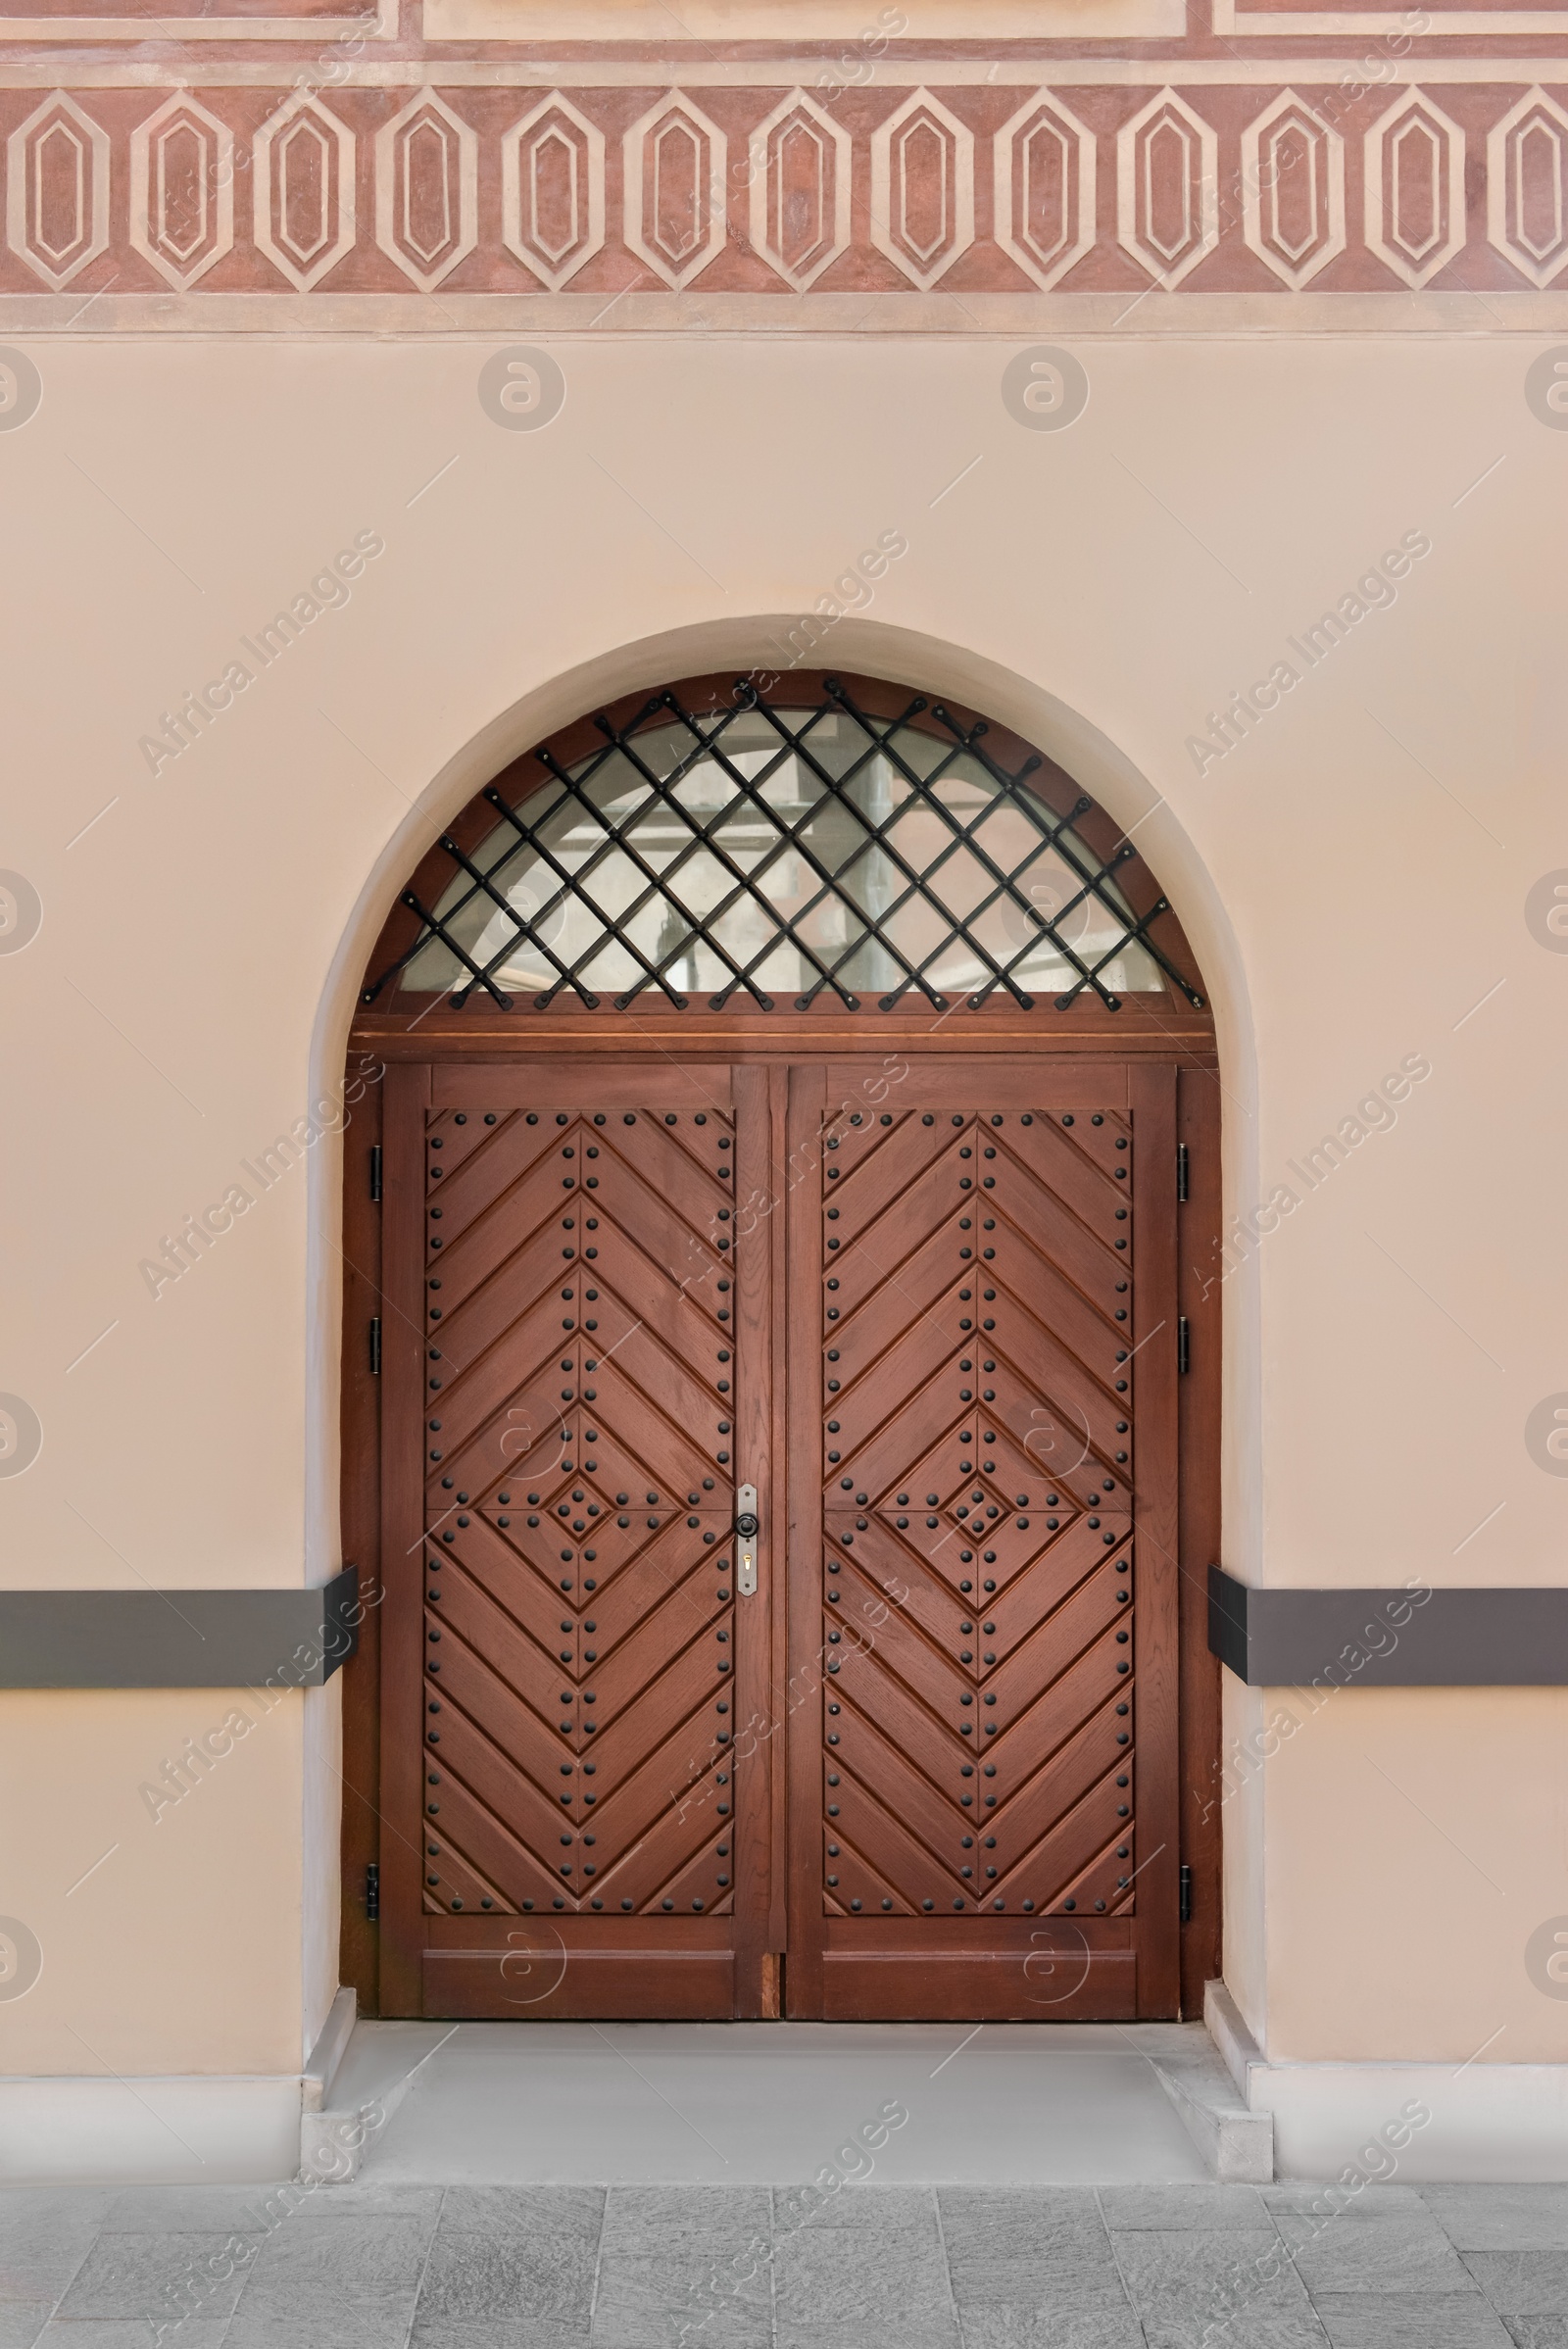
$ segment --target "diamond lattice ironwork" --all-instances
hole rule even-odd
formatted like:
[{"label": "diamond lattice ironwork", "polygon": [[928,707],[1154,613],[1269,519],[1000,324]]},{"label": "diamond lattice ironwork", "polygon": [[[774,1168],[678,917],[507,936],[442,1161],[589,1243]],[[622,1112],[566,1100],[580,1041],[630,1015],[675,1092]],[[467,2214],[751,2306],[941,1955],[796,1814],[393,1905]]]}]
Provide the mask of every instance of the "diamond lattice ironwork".
[{"label": "diamond lattice ironwork", "polygon": [[602,747],[566,765],[547,747],[534,754],[548,779],[516,806],[495,785],[480,795],[497,821],[474,846],[441,837],[452,875],[431,903],[411,887],[401,899],[419,923],[413,943],[363,991],[368,1004],[396,980],[400,991],[547,1006],[565,991],[593,1009],[609,995],[618,1010],[649,994],[679,1009],[701,993],[715,1010],[740,998],[764,1010],[835,998],[849,1010],[921,998],[937,1010],[1004,995],[1025,1009],[1048,991],[1062,1009],[1087,993],[1114,1011],[1125,994],[1174,988],[1196,1006],[1203,1000],[1149,935],[1167,899],[1136,912],[1114,875],[1136,854],[1128,840],[1098,856],[1075,827],[1095,804],[1084,796],[1062,816],[1026,781],[1045,761],[1033,754],[1012,773],[990,755],[983,719],[969,725],[921,695],[891,718],[870,714],[836,678],[812,701],[805,685],[789,706],[771,704],[744,681],[726,708],[695,713],[671,691],[652,696],[623,726],[598,716]]}]

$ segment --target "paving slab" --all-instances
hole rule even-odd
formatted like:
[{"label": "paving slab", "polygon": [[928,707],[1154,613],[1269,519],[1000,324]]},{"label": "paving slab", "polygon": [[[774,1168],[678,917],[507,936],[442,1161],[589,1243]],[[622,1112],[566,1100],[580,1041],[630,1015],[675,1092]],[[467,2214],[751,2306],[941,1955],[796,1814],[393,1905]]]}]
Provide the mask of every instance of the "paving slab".
[{"label": "paving slab", "polygon": [[1266,2208],[1273,2214],[1330,2217],[1385,2216],[1400,2212],[1418,2213],[1427,2207],[1421,2191],[1415,2187],[1374,2182],[1353,2191],[1338,2183],[1281,2180],[1261,2185],[1256,2189]]},{"label": "paving slab", "polygon": [[577,2187],[452,2188],[424,2267],[416,2316],[416,2333],[430,2336],[460,2325],[480,2325],[498,2332],[531,2327],[554,2342],[585,2349],[589,2339],[605,2197],[602,2189]]},{"label": "paving slab", "polygon": [[1334,2349],[1513,2349],[1506,2326],[1481,2294],[1398,2294],[1379,2292],[1314,2294],[1312,2306]]},{"label": "paving slab", "polygon": [[[898,2028],[849,2049],[861,2063],[840,2111],[814,2114],[819,2141],[871,2086],[887,2086],[892,2122],[839,2141],[844,2161],[785,2167],[773,2181],[674,2177],[545,2182],[513,2176],[424,2179],[380,2174],[350,2184],[0,2189],[0,2349],[158,2349],[150,2320],[188,2314],[164,2349],[1568,2349],[1568,2186],[1374,2184],[1354,2196],[1307,2179],[1243,2186],[1189,2177],[1014,2177],[1016,2144],[1004,2143],[999,2178],[908,2178],[885,2156],[923,2111],[911,2067],[938,2085],[973,2052],[947,2031]],[[635,2037],[610,2055],[658,2079],[682,2049]],[[698,2106],[721,2128],[723,2068],[702,2080]],[[1073,2044],[1098,2061],[1126,2035],[1093,2029]],[[736,2148],[760,2141],[757,2113],[730,2119]],[[433,2070],[463,2034],[437,2042]],[[1070,2168],[1060,2146],[1040,2167]]]},{"label": "paving slab", "polygon": [[1568,2184],[1527,2182],[1507,2185],[1438,2183],[1422,2186],[1421,2196],[1459,2251],[1539,2249],[1568,2251]]},{"label": "paving slab", "polygon": [[[38,2349],[159,2349],[158,2337],[150,2325],[143,2322],[120,2321],[60,2321],[47,2324],[35,2337]],[[228,2328],[228,2319],[212,2321],[195,2319],[181,2325],[177,2332],[166,2338],[170,2349],[220,2349]]]},{"label": "paving slab", "polygon": [[225,2349],[278,2349],[283,2342],[310,2343],[312,2349],[382,2349],[385,2342],[404,2349],[429,2243],[430,2230],[422,2217],[395,2218],[344,2218],[327,2224],[282,2227],[265,2241],[248,2277],[225,2342]]},{"label": "paving slab", "polygon": [[834,2205],[831,2224],[808,2223],[778,2244],[773,2262],[776,2349],[873,2349],[873,2345],[897,2341],[903,2349],[960,2349],[958,2321],[932,2194],[903,2194],[885,2216],[874,2204],[891,2199],[867,2194]]},{"label": "paving slab", "polygon": [[1494,2306],[1505,2315],[1568,2317],[1568,2248],[1510,2251],[1469,2251],[1464,2254],[1464,2265]]},{"label": "paving slab", "polygon": [[771,2209],[765,2187],[703,2190],[637,2185],[612,2187],[606,2198],[591,2330],[594,2349],[684,2349],[688,2342],[722,2344],[722,2349],[767,2349],[772,2339]]},{"label": "paving slab", "polygon": [[1247,2230],[1231,2227],[1178,2231],[1131,2230],[1111,2235],[1126,2290],[1151,2343],[1160,2349],[1192,2349],[1218,2340],[1231,2349],[1323,2349],[1324,2336],[1285,2248],[1272,2227]]},{"label": "paving slab", "polygon": [[262,2237],[172,2230],[157,2232],[102,2232],[79,2267],[56,2313],[60,2318],[80,2321],[174,2321],[186,2318],[211,2321],[231,2316],[260,2250]]},{"label": "paving slab", "polygon": [[1335,2217],[1324,2224],[1298,2215],[1278,2213],[1276,2223],[1310,2294],[1348,2292],[1468,2293],[1475,2282],[1446,2233],[1427,2209],[1369,2215],[1352,2220]]},{"label": "paving slab", "polygon": [[1102,2187],[1100,2199],[1106,2226],[1113,2232],[1129,2230],[1240,2229],[1268,2232],[1272,2224],[1268,2211],[1259,2201],[1257,2188],[1252,2185],[1197,2183],[1163,2186],[1146,2184]]},{"label": "paving slab", "polygon": [[65,2291],[93,2248],[110,2197],[81,2197],[70,2190],[21,2189],[0,2197],[0,2304],[45,2302],[51,2307]]},{"label": "paving slab", "polygon": [[1147,2337],[1139,2320],[1128,2307],[1120,2313],[1087,2312],[1047,2306],[1033,2309],[999,2306],[970,2310],[958,2309],[962,2349],[1147,2349]]},{"label": "paving slab", "polygon": [[31,2349],[50,2317],[53,2303],[14,2300],[0,2303],[0,2349]]}]

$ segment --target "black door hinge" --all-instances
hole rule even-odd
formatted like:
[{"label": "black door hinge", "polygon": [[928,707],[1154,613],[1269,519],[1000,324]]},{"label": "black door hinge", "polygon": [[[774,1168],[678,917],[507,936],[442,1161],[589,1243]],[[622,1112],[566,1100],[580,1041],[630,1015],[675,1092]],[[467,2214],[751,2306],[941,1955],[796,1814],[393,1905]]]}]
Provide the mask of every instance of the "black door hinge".
[{"label": "black door hinge", "polygon": [[1176,1195],[1179,1203],[1186,1203],[1189,1198],[1189,1149],[1185,1143],[1178,1143],[1176,1153]]},{"label": "black door hinge", "polygon": [[1188,1316],[1179,1316],[1177,1322],[1177,1366],[1179,1374],[1186,1375],[1190,1369],[1190,1322]]},{"label": "black door hinge", "polygon": [[379,1922],[379,1871],[377,1863],[368,1863],[366,1868],[365,1890],[365,1908],[368,1922]]},{"label": "black door hinge", "polygon": [[370,1375],[378,1377],[381,1373],[381,1318],[377,1316],[370,1318],[368,1326],[368,1366]]},{"label": "black door hinge", "polygon": [[[382,1197],[382,1165],[383,1161],[382,1145],[371,1145],[369,1152],[369,1198],[372,1203],[380,1203]],[[1185,1189],[1181,1194],[1185,1198]]]},{"label": "black door hinge", "polygon": [[1193,1910],[1193,1872],[1190,1864],[1182,1863],[1179,1870],[1179,1921],[1184,1924],[1191,1922]]}]

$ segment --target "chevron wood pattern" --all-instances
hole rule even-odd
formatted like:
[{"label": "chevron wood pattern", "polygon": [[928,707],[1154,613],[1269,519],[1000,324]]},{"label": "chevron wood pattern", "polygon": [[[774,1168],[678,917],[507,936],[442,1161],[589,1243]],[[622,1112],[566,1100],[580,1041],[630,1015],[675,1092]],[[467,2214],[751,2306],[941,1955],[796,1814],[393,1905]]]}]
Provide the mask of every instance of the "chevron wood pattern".
[{"label": "chevron wood pattern", "polygon": [[[399,1067],[387,1075],[383,1526],[383,1979],[389,2012],[717,2017],[767,2012],[782,1953],[784,2012],[804,2017],[1086,2019],[1176,2010],[1176,1430],[1173,1070],[1132,1063],[962,1062],[946,1056],[779,1068],[578,1063]],[[762,1490],[760,1594],[738,1596],[732,1530],[739,1483]]]},{"label": "chevron wood pattern", "polygon": [[[1162,1687],[1151,1713],[1142,1700],[1146,1635],[1159,1679],[1175,1576],[1163,1507],[1174,1433],[1169,1253],[1156,1243],[1145,1284],[1135,1207],[1140,1150],[1166,1151],[1169,1097],[1133,1107],[1125,1071],[1085,1106],[1044,1103],[1023,1066],[903,1089],[919,1097],[851,1113],[828,1128],[820,1153],[821,1565],[816,1609],[824,1664],[814,1876],[815,1937],[825,1950],[824,2011],[976,2014],[976,1965],[1004,2012],[1042,2013],[1023,1963],[1040,1945],[1029,1920],[1073,1920],[1046,1936],[1084,1955],[1074,2010],[1136,2011],[1139,1962],[1173,1936],[1166,1818],[1175,1713]],[[1140,1814],[1143,1784],[1155,1787],[1153,1834]]]},{"label": "chevron wood pattern", "polygon": [[[420,1535],[423,1566],[419,1678],[418,1904],[426,1920],[462,1920],[455,1947],[473,1944],[467,1921],[548,1919],[541,1954],[568,1924],[577,1935],[549,2011],[577,2012],[597,1929],[633,1923],[640,1972],[632,2011],[662,2012],[686,1994],[660,1980],[660,1935],[680,1921],[718,1921],[708,1945],[727,1949],[736,1900],[734,1733],[737,1617],[732,1569],[739,1338],[735,1234],[736,1120],[732,1102],[674,1080],[675,1107],[654,1073],[634,1106],[561,1084],[536,1106],[495,1106],[482,1080],[461,1088],[466,1105],[422,1108]],[[487,2012],[512,2007],[495,1965],[479,1997]]]}]

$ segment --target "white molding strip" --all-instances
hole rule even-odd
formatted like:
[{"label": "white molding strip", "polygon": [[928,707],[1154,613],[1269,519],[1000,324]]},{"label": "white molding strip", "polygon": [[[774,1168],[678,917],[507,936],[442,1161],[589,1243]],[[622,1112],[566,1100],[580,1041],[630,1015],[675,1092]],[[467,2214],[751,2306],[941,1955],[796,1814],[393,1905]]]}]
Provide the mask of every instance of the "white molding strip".
[{"label": "white molding strip", "polygon": [[[906,0],[880,15],[863,0],[682,0],[676,9],[660,0],[424,0],[424,39],[610,46],[653,45],[667,60],[686,48],[810,42],[831,43],[830,57],[844,62],[846,80],[860,81],[865,65],[875,66],[895,36],[904,43],[964,40],[991,50],[1008,40],[1180,40],[1188,29],[1184,0],[1052,0],[1048,13],[1038,0]],[[894,15],[902,21],[896,36],[887,28]]]},{"label": "white molding strip", "polygon": [[[0,41],[59,45],[147,41],[150,22],[160,39],[174,42],[313,41],[363,32],[361,21],[352,17],[292,18],[220,16],[212,18],[59,17],[0,19]],[[563,41],[603,50],[617,45],[605,37],[605,17],[575,10],[552,32],[547,9],[521,27],[515,0],[427,0],[423,30],[427,42]],[[1264,40],[1314,38],[1377,44],[1407,29],[1399,12],[1307,11],[1263,12],[1237,8],[1234,0],[1214,0],[1214,31],[1221,36]],[[1185,14],[1175,0],[1124,0],[1113,17],[1085,6],[1073,19],[1052,25],[1052,39],[1179,40],[1186,30]],[[1457,9],[1433,11],[1424,38],[1544,37],[1568,29],[1568,11]],[[698,20],[686,24],[686,38],[670,41],[668,13],[660,8],[644,26],[619,32],[620,45],[656,38],[667,62],[689,44],[694,49],[736,40],[734,15],[726,15],[705,35]],[[978,28],[972,16],[950,10],[906,28],[906,38],[1000,41],[1018,37],[1022,26],[995,24]],[[849,11],[838,30],[819,10],[821,22],[790,27],[788,38],[864,39],[858,11]],[[900,64],[876,60],[869,49],[850,61],[855,68],[873,62],[877,78],[896,79]],[[617,78],[646,83],[650,77],[646,61],[626,61]],[[723,61],[721,70],[738,80],[756,73],[756,65]],[[384,41],[398,37],[395,21],[364,36]],[[931,79],[929,66],[908,68],[909,78]],[[693,79],[695,59],[676,78]],[[1062,77],[1054,62],[1050,78]]]},{"label": "white molding strip", "polygon": [[[1276,2171],[1281,2178],[1335,2179],[1351,2166],[1400,2182],[1559,2182],[1568,2180],[1568,2065],[1478,2063],[1263,2063],[1250,2067],[1250,2108],[1273,2116]],[[1363,2149],[1401,2136],[1412,2109],[1430,2114],[1391,2154],[1357,2163]]]},{"label": "white molding strip", "polygon": [[1056,337],[1124,341],[1417,336],[1494,341],[1502,334],[1568,339],[1568,291],[1325,293],[985,293],[944,294],[939,287],[924,295],[722,293],[536,294],[443,293],[438,307],[416,294],[317,294],[304,313],[299,298],[286,293],[0,294],[0,333],[98,341],[126,334],[220,341],[238,335],[270,335],[306,343],[371,335],[468,342],[487,349],[522,333],[550,340],[636,341],[649,333],[793,339],[801,334],[860,341],[921,337],[1019,344]]},{"label": "white molding strip", "polygon": [[[395,22],[368,28],[360,18],[0,18],[0,43],[33,43],[55,48],[75,43],[98,44],[127,42],[148,46],[150,33],[159,43],[179,44],[194,41],[218,42],[295,41],[305,48],[346,36],[385,41],[397,38]],[[155,69],[162,82],[171,79],[168,66]],[[71,79],[79,79],[74,68]]]},{"label": "white molding strip", "polygon": [[[1399,2182],[1560,2182],[1568,2179],[1568,2064],[1513,2064],[1473,2059],[1459,2062],[1271,2062],[1259,2049],[1225,1983],[1205,1984],[1204,2022],[1249,2109],[1272,2117],[1277,2176],[1323,2181],[1385,2178]],[[1341,2188],[1334,2208],[1354,2202],[1353,2181],[1348,2194]]]},{"label": "white molding strip", "polygon": [[[1391,36],[1404,37],[1409,29],[1399,14],[1362,16],[1353,12],[1282,12],[1278,14],[1235,10],[1232,0],[1215,0],[1214,32],[1244,38],[1312,37],[1341,40],[1360,38],[1366,51],[1382,56],[1382,46]],[[1544,37],[1568,31],[1568,12],[1514,10],[1494,12],[1479,10],[1428,11],[1429,20],[1423,37],[1478,38],[1508,35]]]},{"label": "white molding strip", "polygon": [[[1306,93],[1367,76],[1366,53],[1325,54],[1303,58],[1298,49],[1287,55],[1148,61],[1122,56],[997,60],[981,73],[973,59],[882,62],[857,90],[1008,88],[1065,90],[1073,87],[1157,89],[1294,87]],[[658,80],[687,91],[708,87],[777,91],[781,96],[799,86],[815,95],[824,70],[822,58],[680,59],[674,79],[648,65],[589,55],[563,61],[447,58],[424,48],[405,58],[333,63],[330,89],[512,88],[530,90],[645,89]],[[299,65],[157,56],[130,61],[63,60],[59,53],[38,58],[0,57],[0,89],[52,89],[64,79],[73,91],[124,88],[265,88],[284,93],[300,84]],[[1377,87],[1392,92],[1406,86],[1560,86],[1568,81],[1568,56],[1448,56],[1379,58]],[[323,30],[354,29],[334,19]],[[0,33],[0,47],[23,36]]]}]

